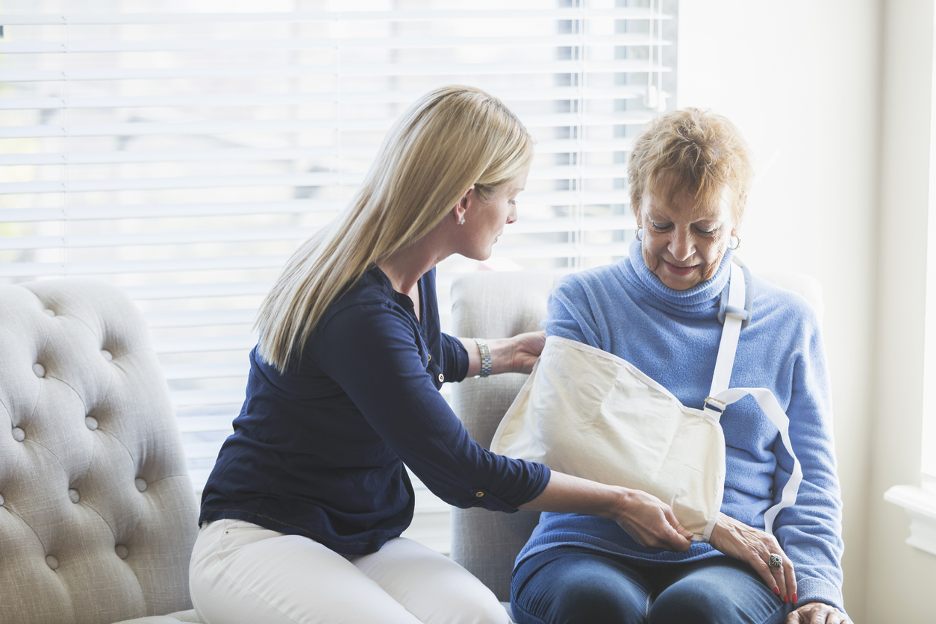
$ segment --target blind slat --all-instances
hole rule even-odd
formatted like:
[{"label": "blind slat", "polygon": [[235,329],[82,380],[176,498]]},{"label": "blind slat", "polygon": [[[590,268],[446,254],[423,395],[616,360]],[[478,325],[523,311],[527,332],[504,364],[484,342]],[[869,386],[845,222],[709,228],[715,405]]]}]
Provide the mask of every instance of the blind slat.
[{"label": "blind slat", "polygon": [[[336,66],[324,64],[320,65],[279,65],[271,66],[257,65],[237,66],[154,68],[0,71],[0,81],[9,82],[105,81],[116,80],[155,80],[209,78],[279,78],[330,76],[336,74]],[[450,76],[456,81],[458,77],[484,75],[574,74],[584,70],[593,73],[644,73],[656,70],[645,61],[597,61],[585,63],[577,61],[555,61],[543,63],[498,63],[494,64],[462,63],[402,63],[385,65],[374,63],[341,63],[341,75],[362,77],[411,76]],[[670,71],[666,67],[660,71]]]},{"label": "blind slat", "polygon": [[0,265],[0,277],[37,277],[59,275],[88,276],[97,275],[114,275],[126,273],[178,272],[272,268],[281,268],[287,259],[286,255],[271,255],[267,256],[224,256],[178,259],[146,260],[122,260],[118,262],[69,262],[66,271],[64,262],[52,263],[25,262]]},{"label": "blind slat", "polygon": [[424,48],[463,48],[497,46],[509,47],[570,47],[671,45],[671,42],[657,41],[648,34],[622,34],[611,36],[591,36],[585,39],[578,35],[529,36],[417,37],[354,38],[350,37],[330,37],[308,38],[208,40],[204,39],[135,41],[119,40],[71,40],[66,43],[44,43],[40,42],[8,43],[0,42],[0,54],[71,53],[104,53],[127,52],[275,50],[331,50],[339,48],[417,49]]},{"label": "blind slat", "polygon": [[5,15],[3,19],[6,25],[75,25],[191,23],[305,21],[326,21],[330,22],[364,20],[391,21],[417,21],[467,19],[495,19],[520,18],[525,19],[576,20],[584,18],[599,19],[626,19],[631,20],[672,19],[671,15],[655,13],[647,8],[592,9],[584,8],[557,8],[559,9],[433,10],[358,11],[310,11],[254,13],[126,13],[92,12],[61,14],[35,14]]},{"label": "blind slat", "polygon": [[154,340],[153,347],[155,352],[159,354],[180,353],[199,353],[220,351],[249,350],[257,343],[257,335],[238,335],[202,337],[193,337],[184,339],[168,340]]},{"label": "blind slat", "polygon": [[[348,200],[297,199],[280,201],[260,202],[185,204],[148,204],[137,206],[72,206],[56,208],[14,209],[0,210],[0,221],[10,223],[23,223],[35,221],[129,219],[194,216],[250,215],[325,212],[337,211],[344,207]],[[609,191],[582,191],[524,192],[520,197],[520,202],[527,206],[542,205],[549,206],[629,204],[629,193],[625,190]]]},{"label": "blind slat", "polygon": [[[7,126],[0,127],[0,138],[70,137],[121,136],[126,137],[164,134],[181,135],[210,135],[257,132],[270,133],[290,133],[319,130],[353,131],[372,130],[384,131],[390,128],[394,120],[389,118],[346,120],[342,119],[278,121],[199,122],[163,123],[135,122],[120,124],[82,124],[66,127],[59,125],[40,125],[13,127]],[[524,121],[527,128],[610,125],[642,125],[652,118],[652,114],[637,112],[617,114],[593,114],[565,113],[534,115],[527,116]]]},{"label": "blind slat", "polygon": [[[112,178],[96,180],[72,180],[43,182],[5,183],[0,184],[0,194],[81,192],[159,189],[179,189],[281,186],[324,186],[340,184],[358,185],[363,181],[364,172],[316,172],[303,174],[218,176],[159,178]],[[532,168],[528,180],[561,180],[606,178],[620,171],[621,167],[591,167],[558,166]]]},{"label": "blind slat", "polygon": [[348,200],[294,199],[288,200],[257,202],[182,203],[174,204],[160,204],[93,206],[70,206],[54,208],[8,209],[0,210],[0,221],[11,223],[64,220],[76,221],[91,220],[131,219],[178,217],[194,217],[236,215],[262,215],[267,214],[326,212],[337,211],[346,205]]},{"label": "blind slat", "polygon": [[[211,106],[227,107],[319,103],[353,104],[358,103],[408,103],[418,98],[422,92],[402,91],[364,92],[328,91],[312,93],[227,93],[223,95],[206,94],[90,97],[6,98],[0,101],[0,110],[27,109],[53,109],[72,108],[77,109],[110,108]],[[506,100],[535,102],[540,101],[628,99],[642,97],[646,91],[646,86],[622,86],[613,87],[559,87],[548,89],[500,90],[499,95]]]},{"label": "blind slat", "polygon": [[[303,158],[371,158],[376,154],[377,145],[342,148],[330,146],[324,147],[280,148],[234,148],[219,150],[194,150],[134,151],[66,152],[19,154],[0,154],[0,165],[124,164],[129,163],[173,162],[198,162],[202,161],[229,162],[288,160]],[[544,141],[537,144],[537,154],[574,152],[593,153],[612,151],[628,151],[632,143],[630,139],[581,141],[569,140]]]}]

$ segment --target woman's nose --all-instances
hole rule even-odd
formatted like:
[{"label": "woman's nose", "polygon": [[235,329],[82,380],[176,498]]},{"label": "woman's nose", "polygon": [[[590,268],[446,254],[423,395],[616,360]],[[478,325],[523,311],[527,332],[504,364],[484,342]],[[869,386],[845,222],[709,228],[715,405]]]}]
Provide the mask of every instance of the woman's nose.
[{"label": "woman's nose", "polygon": [[507,224],[511,224],[517,221],[518,218],[516,205],[511,203],[511,208],[507,216]]},{"label": "woman's nose", "polygon": [[683,261],[688,259],[694,252],[694,243],[691,234],[688,232],[676,230],[675,227],[670,243],[670,252],[677,261]]}]

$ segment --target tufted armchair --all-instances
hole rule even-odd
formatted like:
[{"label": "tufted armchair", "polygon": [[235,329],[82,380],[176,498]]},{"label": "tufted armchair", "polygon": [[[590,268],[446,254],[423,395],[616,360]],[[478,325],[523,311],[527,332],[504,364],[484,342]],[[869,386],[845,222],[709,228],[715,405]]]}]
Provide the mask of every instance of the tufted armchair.
[{"label": "tufted armchair", "polygon": [[197,531],[197,503],[187,471],[167,387],[141,315],[129,299],[117,289],[98,281],[71,278],[0,287],[0,624],[106,624],[134,618],[153,624],[197,621],[188,593],[188,562]]},{"label": "tufted armchair", "polygon": [[[545,315],[548,297],[560,276],[550,273],[512,272],[479,272],[460,277],[452,286],[453,335],[498,338],[540,329],[540,323]],[[539,513],[522,510],[514,514],[493,513],[482,509],[452,509],[452,558],[480,579],[505,603],[510,600],[510,577],[515,558],[539,521]],[[472,437],[488,449],[498,425],[526,379],[523,374],[503,374],[484,379],[467,379],[452,387],[453,407]],[[758,272],[758,276],[802,296],[811,303],[821,323],[824,310],[821,285],[813,277],[787,272]]]}]

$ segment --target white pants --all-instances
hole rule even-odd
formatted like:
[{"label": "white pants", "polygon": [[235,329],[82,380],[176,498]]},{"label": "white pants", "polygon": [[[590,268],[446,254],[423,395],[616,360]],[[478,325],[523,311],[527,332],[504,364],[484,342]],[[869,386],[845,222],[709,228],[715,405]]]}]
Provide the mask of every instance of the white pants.
[{"label": "white pants", "polygon": [[218,520],[201,528],[193,552],[190,570],[190,588],[193,604],[202,621],[211,624],[340,624],[416,624],[423,623],[456,624],[508,623],[507,613],[491,591],[472,575],[450,559],[416,542],[403,538],[392,539],[376,553],[362,556],[343,556],[308,538],[278,533],[244,521]]}]

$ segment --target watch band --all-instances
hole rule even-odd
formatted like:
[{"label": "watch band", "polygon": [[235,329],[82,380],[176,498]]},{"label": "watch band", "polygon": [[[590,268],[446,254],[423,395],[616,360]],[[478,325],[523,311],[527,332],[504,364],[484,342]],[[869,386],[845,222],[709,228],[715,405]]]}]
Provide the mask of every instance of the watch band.
[{"label": "watch band", "polygon": [[478,377],[484,378],[489,376],[491,372],[491,355],[489,347],[487,343],[484,339],[474,338],[479,350],[481,357],[481,370]]}]

